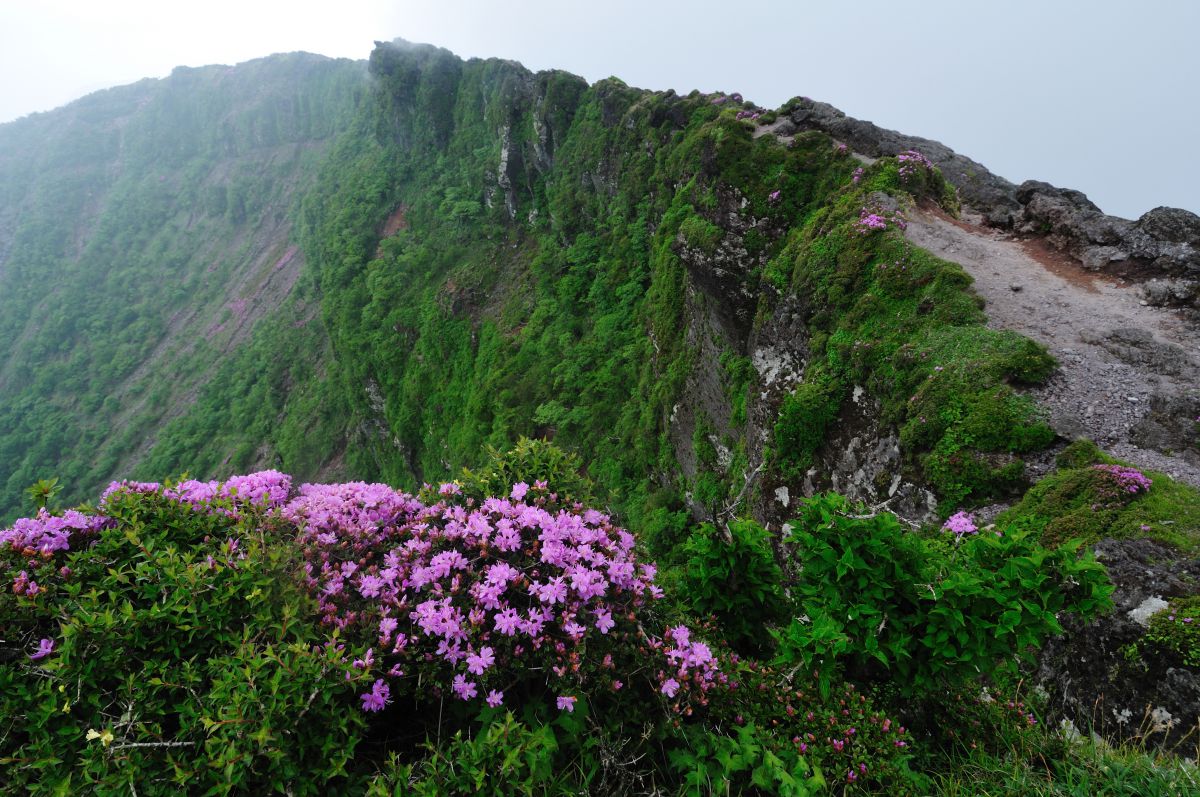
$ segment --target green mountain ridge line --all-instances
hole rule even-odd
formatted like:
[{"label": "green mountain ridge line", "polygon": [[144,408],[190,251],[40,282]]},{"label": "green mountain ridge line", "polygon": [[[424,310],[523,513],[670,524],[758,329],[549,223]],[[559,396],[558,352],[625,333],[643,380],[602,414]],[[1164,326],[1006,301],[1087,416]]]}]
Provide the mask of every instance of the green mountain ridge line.
[{"label": "green mountain ridge line", "polygon": [[[358,62],[292,52],[227,67],[184,68],[0,126],[0,612],[0,769],[33,794],[136,785],[139,793],[472,793],[749,794],[1185,794],[1197,783],[1191,746],[1200,727],[1200,492],[1189,481],[1200,465],[1200,366],[1187,349],[1200,295],[1200,218],[1163,207],[1132,221],[1106,216],[1080,193],[1030,181],[1017,187],[938,143],[881,129],[803,96],[769,111],[733,93],[653,91],[395,40]],[[1023,322],[1085,293],[1108,280],[1051,327]],[[1056,333],[1082,319],[1087,358]],[[1113,291],[1137,311],[1106,314]]]},{"label": "green mountain ridge line", "polygon": [[[82,498],[113,477],[173,472],[212,475],[272,464],[302,476],[354,475],[412,486],[475,461],[482,448],[541,432],[583,452],[598,481],[633,507],[665,488],[688,494],[692,512],[703,515],[742,487],[742,461],[795,475],[819,440],[781,427],[769,446],[741,414],[714,403],[682,430],[663,423],[693,374],[717,369],[697,359],[697,327],[710,324],[726,359],[746,356],[781,303],[795,303],[788,279],[823,298],[820,306],[796,307],[820,345],[858,330],[836,324],[851,307],[843,301],[875,247],[849,233],[865,199],[845,190],[854,167],[823,135],[800,136],[791,149],[751,137],[752,126],[707,97],[638,91],[611,79],[592,86],[562,72],[531,73],[510,61],[462,61],[443,50],[411,45],[381,45],[372,56],[370,89],[358,65],[296,55],[226,69],[180,70],[169,80],[114,91],[133,112],[116,145],[111,129],[94,144],[125,171],[109,191],[105,214],[132,213],[143,234],[130,242],[92,233],[76,264],[126,305],[107,327],[72,316],[53,328],[53,313],[4,312],[18,343],[6,356],[2,387],[7,430],[4,514],[15,513],[21,489],[51,468]],[[40,295],[42,269],[72,262],[55,224],[43,219],[49,259],[36,260],[34,216],[28,210],[5,267],[8,303],[72,304]],[[1020,478],[1015,453],[1030,442],[985,437],[980,456],[943,466],[942,484],[958,497],[982,496]],[[303,271],[285,303],[257,301],[247,260],[261,273],[292,239],[304,254]],[[828,410],[835,413],[856,366],[840,352],[815,349],[812,358]],[[216,100],[239,70],[276,72],[286,102],[256,86],[247,116]],[[135,171],[129,156],[140,125],[177,125],[189,133]],[[730,462],[722,469],[686,450],[706,423]],[[721,387],[763,427],[775,426],[747,383]],[[195,102],[176,117],[177,97],[208,83],[215,105],[205,119]],[[938,318],[977,324],[983,319],[962,293]],[[180,281],[135,282],[138,263],[169,264]],[[153,289],[168,296],[133,321],[129,298]],[[963,279],[942,263],[923,277],[940,292]],[[1019,398],[998,383],[990,404],[1021,414]],[[403,205],[407,229],[380,241],[384,220]],[[895,166],[872,172],[871,189],[897,188]],[[223,162],[240,145],[258,159],[254,167]],[[239,325],[256,324],[249,342],[219,340]],[[834,230],[840,222],[847,233],[823,237],[817,257],[803,237]],[[222,269],[202,247],[218,242],[233,264]],[[296,177],[253,182],[269,163]],[[905,417],[897,398],[885,399],[892,424]],[[170,218],[158,203],[169,193],[182,211]],[[887,333],[893,347],[915,330],[901,325]],[[104,293],[93,290],[81,308],[102,307]],[[821,267],[841,284],[816,284]],[[926,429],[920,436],[931,450],[940,438]],[[281,223],[265,231],[261,208]],[[104,93],[90,97],[76,115],[103,101]],[[928,469],[909,457],[915,481]],[[203,199],[204,217],[183,197]],[[332,102],[325,117],[305,109]],[[709,389],[710,373],[690,383]],[[1013,376],[1002,364],[995,379]]]}]

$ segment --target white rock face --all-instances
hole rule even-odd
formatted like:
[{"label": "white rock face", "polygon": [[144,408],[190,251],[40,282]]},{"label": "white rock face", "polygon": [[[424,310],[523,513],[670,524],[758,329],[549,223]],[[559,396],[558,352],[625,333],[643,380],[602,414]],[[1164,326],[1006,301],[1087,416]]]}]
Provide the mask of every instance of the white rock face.
[{"label": "white rock face", "polygon": [[776,500],[786,508],[790,505],[790,495],[788,487],[783,486],[776,489],[774,493]]},{"label": "white rock face", "polygon": [[802,364],[795,362],[793,357],[787,352],[773,347],[762,347],[755,350],[752,355],[752,365],[758,373],[764,385],[769,387],[781,379],[791,382],[798,379],[802,371]]},{"label": "white rock face", "polygon": [[732,461],[732,451],[727,447],[723,445],[719,438],[715,435],[709,435],[709,440],[713,445],[717,455],[717,466],[723,470],[727,470]]},{"label": "white rock face", "polygon": [[1151,616],[1168,608],[1168,603],[1159,596],[1151,596],[1146,599],[1136,607],[1128,612],[1127,615],[1130,619],[1145,627],[1149,625],[1149,621]]}]

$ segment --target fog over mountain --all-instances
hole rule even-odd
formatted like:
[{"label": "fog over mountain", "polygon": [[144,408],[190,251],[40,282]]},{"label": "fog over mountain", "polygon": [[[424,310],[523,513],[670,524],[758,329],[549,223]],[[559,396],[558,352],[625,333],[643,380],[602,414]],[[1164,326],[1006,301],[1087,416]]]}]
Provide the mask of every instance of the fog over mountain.
[{"label": "fog over mountain", "polygon": [[375,38],[436,42],[464,56],[511,58],[537,68],[564,68],[594,81],[616,73],[634,85],[655,89],[737,91],[771,108],[798,93],[834,104],[849,113],[894,129],[919,132],[972,155],[1015,183],[1032,178],[1081,189],[1107,213],[1134,219],[1159,204],[1200,211],[1200,160],[1193,148],[1200,135],[1200,113],[1189,81],[1200,72],[1200,56],[1190,40],[1200,25],[1200,6],[1188,2],[1100,0],[1086,7],[1022,0],[1002,4],[927,0],[904,9],[884,0],[864,0],[848,9],[835,4],[767,2],[615,2],[594,5],[528,0],[499,4],[478,0],[364,0],[339,4],[335,13],[320,1],[170,4],[131,0],[101,4],[61,2],[7,5],[0,12],[0,72],[17,77],[0,89],[0,121],[55,107],[92,89],[166,75],[176,65],[230,64],[277,52],[298,50],[359,59]]}]

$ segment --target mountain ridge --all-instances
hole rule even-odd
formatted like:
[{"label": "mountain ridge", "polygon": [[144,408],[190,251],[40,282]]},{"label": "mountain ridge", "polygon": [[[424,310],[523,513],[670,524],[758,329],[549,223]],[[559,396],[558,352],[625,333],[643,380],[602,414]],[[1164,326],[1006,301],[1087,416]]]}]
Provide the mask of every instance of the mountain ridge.
[{"label": "mountain ridge", "polygon": [[[1187,211],[1153,211],[1134,223],[1100,215],[1080,194],[1030,182],[1019,187],[991,174],[982,166],[933,141],[899,134],[846,116],[832,106],[798,97],[781,108],[772,124],[759,126],[754,135],[769,133],[786,138],[805,129],[818,130],[848,144],[851,150],[868,160],[923,146],[929,159],[956,183],[962,200],[979,211],[987,223],[1027,236],[1044,234],[1050,244],[1103,269],[1138,278],[1156,275],[1146,286],[1152,304],[1181,305],[1192,295],[1200,248],[1187,234],[1190,229]],[[460,59],[444,49],[401,41],[378,45],[372,63],[376,83],[390,79],[397,87],[415,79],[419,91],[434,91],[422,69],[438,70],[442,81],[457,79],[464,69],[476,69],[495,75],[508,74],[507,100],[555,80],[575,94],[611,85],[616,92],[629,91],[635,96],[660,97],[670,106],[675,93],[630,89],[618,81],[602,81],[589,87],[583,79],[555,69],[534,74],[515,62],[496,59]],[[509,122],[497,117],[501,140],[494,181],[485,180],[478,198],[486,207],[500,200],[511,222],[515,222],[521,181],[530,186],[530,176],[552,170],[556,127],[569,124],[567,117],[552,123],[534,113],[530,137],[523,153],[514,150]],[[182,81],[233,75],[237,69],[252,69],[272,60],[343,63],[307,54],[290,54],[251,61],[237,67],[214,66],[177,69],[168,80]],[[410,140],[396,139],[390,144],[404,148],[432,130],[434,145],[449,134],[443,125],[449,107],[431,110],[423,123],[408,127]],[[110,92],[158,91],[167,84],[142,82],[98,93],[65,107],[81,111],[111,96]],[[583,174],[598,191],[611,191],[602,173]],[[378,54],[387,53],[408,71],[397,77]],[[384,105],[398,101],[421,101],[402,91],[389,100],[376,87],[376,97],[384,97]],[[11,249],[15,237],[0,235],[0,252]],[[469,211],[473,200],[463,197],[454,200],[462,211]],[[247,297],[232,297],[228,306],[241,307]],[[1104,243],[1111,232],[1119,237],[1118,245]],[[385,113],[376,111],[376,136]],[[220,328],[224,322],[209,321],[207,329]],[[267,456],[254,464],[270,464]],[[14,360],[10,357],[5,365],[10,371]]]},{"label": "mountain ridge", "polygon": [[[956,557],[959,530],[985,531],[976,551],[1028,544],[1067,563],[1082,544],[1105,550],[1122,611],[1074,629],[1065,644],[1089,653],[1085,668],[1064,654],[1037,674],[1056,716],[1127,738],[1138,731],[1122,722],[1148,702],[1187,718],[1200,710],[1200,673],[1175,667],[1169,655],[1138,657],[1148,617],[1135,610],[1193,598],[1196,585],[1170,575],[1193,571],[1200,546],[1200,501],[1194,488],[1155,469],[1159,462],[1200,462],[1200,396],[1186,391],[1191,355],[1152,319],[1191,323],[1197,265],[1190,213],[1156,210],[1133,222],[1104,216],[1080,194],[1030,182],[1016,187],[935,142],[901,136],[800,97],[771,112],[734,93],[651,91],[495,59],[462,59],[431,45],[378,43],[365,64],[284,55],[233,67],[179,71],[162,83],[118,94],[127,113],[70,146],[50,138],[41,159],[0,156],[0,514],[16,515],[32,481],[60,475],[66,504],[97,496],[110,479],[224,479],[237,472],[271,469],[270,479],[374,481],[420,493],[426,483],[479,478],[464,469],[553,443],[589,482],[589,502],[626,525],[666,568],[687,569],[692,556],[755,535],[752,547],[777,570],[798,514],[879,534]],[[1148,384],[1137,396],[1107,395],[1100,413],[1111,428],[1076,417],[1089,379],[1059,338],[1068,321],[1046,331],[1022,322],[1023,302],[1077,296],[1046,276],[1087,278],[1068,255],[1113,284],[1132,322],[1106,331],[1097,311],[1087,365],[1121,370],[1116,385]],[[1057,274],[1031,255],[1020,261],[1025,281],[995,281],[985,272],[1029,242],[1056,256]],[[1137,442],[1165,457],[1128,465],[1083,438],[1105,445]],[[505,472],[497,495],[523,496],[530,484]],[[1097,719],[1094,698],[1119,681],[1123,687]],[[1133,576],[1149,560],[1158,574],[1149,588]],[[836,581],[857,556],[827,562]],[[1183,723],[1162,732],[1175,743],[1191,728]],[[810,634],[797,614],[789,634]]]}]

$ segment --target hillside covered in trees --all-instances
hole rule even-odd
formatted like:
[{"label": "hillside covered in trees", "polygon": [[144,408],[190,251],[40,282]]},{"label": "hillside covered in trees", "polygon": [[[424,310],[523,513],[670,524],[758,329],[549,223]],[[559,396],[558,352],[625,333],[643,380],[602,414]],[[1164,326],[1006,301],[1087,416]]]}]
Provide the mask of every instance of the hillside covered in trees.
[{"label": "hillside covered in trees", "polygon": [[[377,45],[367,64],[291,53],[226,68],[183,69],[0,127],[0,576],[0,757],[18,794],[127,789],[140,793],[570,793],[1195,794],[1200,710],[1200,496],[1191,475],[1200,458],[1200,395],[1156,392],[1128,462],[1097,446],[1107,404],[1081,425],[1062,420],[1062,365],[1045,343],[996,322],[964,267],[917,245],[937,223],[982,237],[986,226],[1086,263],[1099,256],[1085,232],[1105,223],[1111,270],[1131,266],[1187,324],[1193,251],[1186,213],[1161,209],[1134,223],[1110,219],[1054,187],[1014,187],[938,144],[877,130],[802,96],[769,111],[734,93],[650,91],[400,42]],[[1127,334],[1097,340],[1138,366],[1185,383],[1195,364],[1167,343]]]}]

